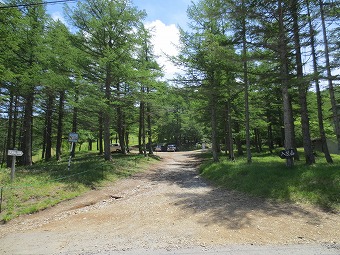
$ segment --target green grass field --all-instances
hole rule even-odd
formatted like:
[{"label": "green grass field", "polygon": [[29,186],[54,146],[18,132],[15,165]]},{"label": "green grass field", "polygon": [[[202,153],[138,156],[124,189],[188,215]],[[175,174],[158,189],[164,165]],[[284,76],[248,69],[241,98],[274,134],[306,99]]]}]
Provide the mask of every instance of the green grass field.
[{"label": "green grass field", "polygon": [[333,155],[334,164],[328,164],[321,157],[317,158],[317,163],[312,166],[305,165],[303,161],[295,161],[295,166],[292,168],[287,168],[284,161],[277,156],[269,155],[253,155],[253,162],[249,165],[245,158],[240,158],[233,162],[223,158],[220,163],[213,163],[211,160],[207,159],[200,169],[202,176],[213,181],[218,185],[228,189],[237,190],[257,197],[261,197],[273,199],[281,201],[289,201],[305,203],[316,205],[328,211],[340,211],[340,155]]}]

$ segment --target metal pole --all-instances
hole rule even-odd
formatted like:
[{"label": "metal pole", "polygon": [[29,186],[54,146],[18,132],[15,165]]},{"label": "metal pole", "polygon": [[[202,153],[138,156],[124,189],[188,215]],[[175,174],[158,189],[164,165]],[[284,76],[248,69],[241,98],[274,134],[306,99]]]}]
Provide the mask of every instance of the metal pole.
[{"label": "metal pole", "polygon": [[70,155],[68,165],[68,170],[70,170],[71,161],[72,157],[72,153],[74,145],[74,142],[72,142],[71,145]]},{"label": "metal pole", "polygon": [[2,212],[2,208],[3,194],[3,187],[1,187],[0,194],[0,214]]},{"label": "metal pole", "polygon": [[11,182],[15,181],[14,180],[15,174],[15,168],[16,160],[16,156],[12,156],[12,160],[11,175]]}]

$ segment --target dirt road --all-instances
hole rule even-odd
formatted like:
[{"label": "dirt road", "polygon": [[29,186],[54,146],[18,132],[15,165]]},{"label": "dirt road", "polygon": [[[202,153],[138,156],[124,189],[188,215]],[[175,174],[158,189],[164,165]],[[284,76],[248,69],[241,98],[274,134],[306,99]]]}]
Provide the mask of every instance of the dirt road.
[{"label": "dirt road", "polygon": [[222,254],[275,254],[308,254],[340,254],[340,215],[323,212],[315,208],[302,205],[277,203],[250,197],[240,193],[219,188],[210,185],[197,175],[198,160],[195,156],[198,152],[177,152],[175,153],[159,153],[163,160],[153,166],[147,171],[117,182],[114,186],[92,191],[80,197],[36,214],[20,217],[4,225],[0,225],[0,254],[154,254],[216,254],[222,251]]}]

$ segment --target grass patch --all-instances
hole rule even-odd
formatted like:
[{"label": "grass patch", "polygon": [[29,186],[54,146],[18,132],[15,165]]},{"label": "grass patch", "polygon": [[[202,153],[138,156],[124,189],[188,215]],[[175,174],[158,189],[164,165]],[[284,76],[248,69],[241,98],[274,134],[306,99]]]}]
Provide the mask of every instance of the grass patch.
[{"label": "grass patch", "polygon": [[72,161],[70,171],[68,169],[68,159],[61,161],[40,162],[28,167],[17,167],[14,182],[10,183],[10,169],[0,169],[0,189],[2,189],[2,201],[1,206],[0,221],[6,222],[20,215],[33,213],[55,205],[65,200],[71,199],[95,188],[110,185],[117,180],[131,175],[144,169],[146,165],[156,160],[155,156],[146,158],[141,155],[132,154],[128,155],[116,154],[113,155],[113,162],[105,161],[102,156],[92,153],[84,153],[80,152]]},{"label": "grass patch", "polygon": [[283,201],[289,201],[307,203],[319,206],[326,210],[336,211],[340,211],[340,203],[339,199],[340,189],[340,155],[333,155],[334,164],[329,164],[324,160],[321,157],[317,159],[317,164],[310,166],[305,165],[303,161],[295,162],[295,166],[291,169],[286,167],[284,160],[272,155],[254,155],[252,164],[248,164],[245,158],[240,158],[233,162],[226,159],[222,160],[218,163],[214,163],[210,160],[205,162],[200,169],[202,176],[225,188],[237,190],[254,196],[268,198]]}]

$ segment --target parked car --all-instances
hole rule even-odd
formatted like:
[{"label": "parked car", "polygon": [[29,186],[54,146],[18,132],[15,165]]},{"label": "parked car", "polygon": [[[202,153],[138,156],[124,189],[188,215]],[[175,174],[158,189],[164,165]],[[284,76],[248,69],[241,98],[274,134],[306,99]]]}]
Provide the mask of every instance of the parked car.
[{"label": "parked car", "polygon": [[155,152],[161,152],[162,150],[162,145],[156,145],[156,147],[154,149]]},{"label": "parked car", "polygon": [[173,144],[169,144],[167,147],[167,151],[170,152],[175,152],[176,150],[176,146]]},{"label": "parked car", "polygon": [[112,144],[110,144],[110,151],[111,153],[116,152],[121,152],[122,149],[121,148],[120,144],[116,143]]}]

